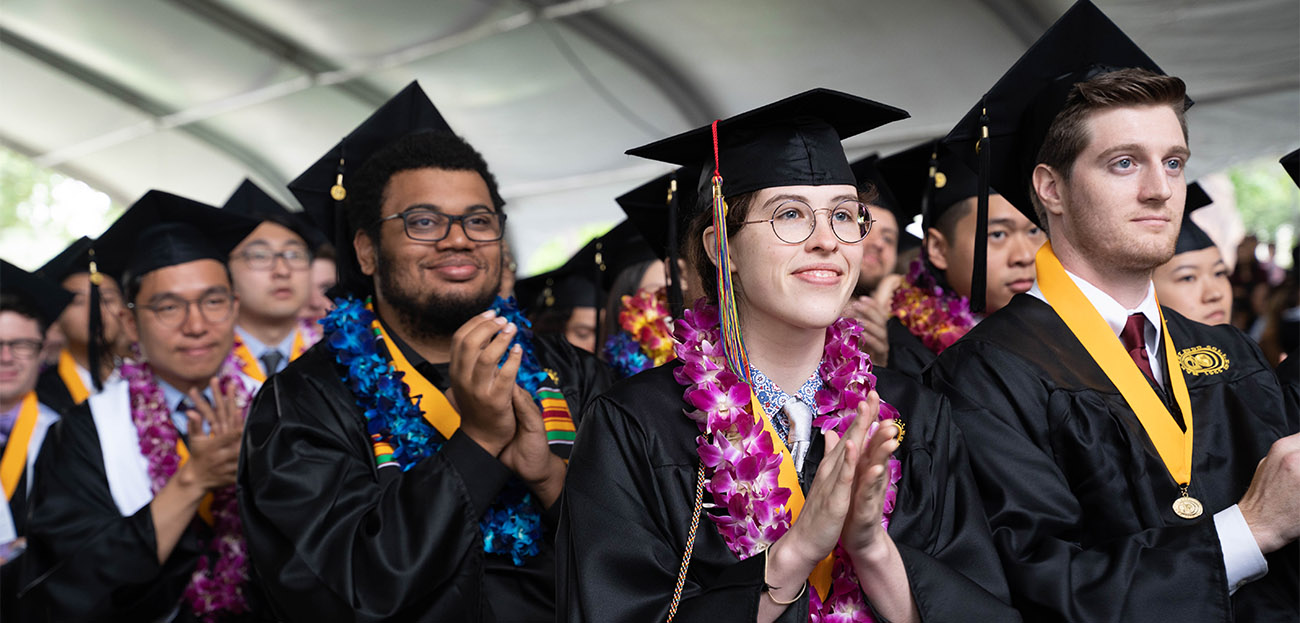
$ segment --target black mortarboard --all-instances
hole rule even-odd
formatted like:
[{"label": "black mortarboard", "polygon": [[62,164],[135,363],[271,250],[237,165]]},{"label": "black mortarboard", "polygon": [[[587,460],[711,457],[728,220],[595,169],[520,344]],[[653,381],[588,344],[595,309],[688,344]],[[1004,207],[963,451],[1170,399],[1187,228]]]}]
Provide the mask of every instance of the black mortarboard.
[{"label": "black mortarboard", "polygon": [[881,159],[877,166],[898,201],[907,208],[922,213],[922,229],[934,227],[938,220],[955,204],[979,194],[978,177],[965,162],[951,153],[938,139],[925,142]]},{"label": "black mortarboard", "polygon": [[1191,218],[1193,211],[1211,204],[1212,200],[1199,183],[1193,183],[1187,186],[1186,202],[1176,246],[1175,254],[1181,254],[1186,252],[1195,251],[1216,246],[1213,241]]},{"label": "black mortarboard", "polygon": [[[93,361],[100,359],[102,353],[109,352],[109,345],[104,343],[100,287],[103,273],[116,277],[120,276],[125,260],[120,254],[105,254],[96,252],[97,242],[87,237],[82,236],[36,271],[39,276],[60,285],[70,276],[82,273],[89,273],[88,316],[88,357]],[[92,383],[97,391],[103,388],[99,366],[92,366],[90,372]]]},{"label": "black mortarboard", "polygon": [[299,218],[284,206],[249,179],[245,179],[226,201],[222,207],[222,210],[261,222],[270,221],[289,229],[302,238],[305,243],[314,247],[309,239],[309,228],[304,227],[304,220]]},{"label": "black mortarboard", "polygon": [[1300,188],[1300,148],[1283,156],[1279,161],[1295,184]]},{"label": "black mortarboard", "polygon": [[289,190],[294,194],[311,218],[334,245],[339,282],[338,289],[344,292],[364,292],[369,290],[369,280],[361,273],[355,257],[343,205],[351,178],[373,154],[404,136],[421,131],[453,131],[415,80],[379,108],[288,185]]},{"label": "black mortarboard", "polygon": [[[82,236],[42,266],[36,270],[36,274],[55,283],[60,283],[69,276],[90,271],[91,254],[95,243],[94,239]],[[97,269],[106,272],[109,258],[95,256]]]},{"label": "black mortarboard", "polygon": [[[1041,225],[1029,197],[1029,185],[1036,158],[1051,122],[1064,105],[1075,84],[1118,69],[1141,68],[1160,74],[1164,73],[1129,37],[1088,0],[1079,0],[1056,21],[985,94],[950,132],[945,139],[954,152],[987,180],[986,185],[998,188],[1003,197],[1035,223]],[[971,304],[972,311],[982,311],[984,300],[987,224],[987,201],[983,198],[979,204],[976,238],[975,257]]]},{"label": "black mortarboard", "polygon": [[[907,118],[909,113],[897,108],[833,90],[819,87],[717,122],[718,155],[716,164],[723,179],[723,195],[729,197],[775,186],[857,184],[841,145],[842,140],[891,122]],[[704,166],[698,188],[701,197],[711,196],[710,181],[715,169],[713,126],[707,125],[684,133],[629,150],[627,154],[674,164]]]},{"label": "black mortarboard", "polygon": [[876,197],[872,205],[885,209],[894,215],[899,230],[898,249],[905,250],[919,245],[920,240],[905,230],[919,212],[919,205],[911,206],[903,204],[894,193],[891,184],[885,177],[880,169],[881,159],[878,154],[872,154],[850,164],[860,189],[872,188],[875,192]]},{"label": "black mortarboard", "polygon": [[120,272],[113,275],[121,282],[124,276],[141,276],[159,269],[202,259],[212,259],[225,263],[231,250],[258,225],[259,221],[193,200],[158,190],[151,190],[138,200],[101,235],[95,246],[103,255],[124,258]]},{"label": "black mortarboard", "polygon": [[696,181],[700,178],[699,166],[685,166],[650,181],[620,196],[616,200],[627,216],[657,256],[668,264],[670,279],[668,297],[670,307],[675,315],[679,315],[683,305],[680,270],[677,264],[685,237],[689,235],[690,223],[699,199]]},{"label": "black mortarboard", "polygon": [[24,270],[4,260],[0,260],[0,290],[7,294],[15,294],[28,303],[40,316],[39,320],[46,326],[54,323],[73,298],[73,294],[65,290],[57,283]]},{"label": "black mortarboard", "polygon": [[596,264],[597,242],[592,239],[558,268],[518,281],[515,286],[515,296],[520,306],[533,314],[548,308],[601,307],[604,295],[600,285],[600,272]]},{"label": "black mortarboard", "polygon": [[605,234],[592,241],[595,250],[594,263],[600,275],[600,286],[607,291],[622,271],[637,264],[658,259],[656,254],[646,238],[642,236],[635,224],[629,220],[624,220]]}]

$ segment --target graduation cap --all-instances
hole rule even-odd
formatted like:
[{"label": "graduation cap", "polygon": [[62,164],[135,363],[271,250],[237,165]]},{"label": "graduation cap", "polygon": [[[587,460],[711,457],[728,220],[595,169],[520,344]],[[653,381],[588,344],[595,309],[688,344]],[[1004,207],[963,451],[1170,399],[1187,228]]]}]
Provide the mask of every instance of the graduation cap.
[{"label": "graduation cap", "polygon": [[372,155],[404,136],[422,131],[453,131],[416,81],[414,81],[384,104],[290,183],[288,187],[326,237],[334,243],[339,281],[337,289],[343,292],[365,292],[370,290],[370,280],[361,273],[354,253],[343,202],[347,198],[349,182]]},{"label": "graduation cap", "polygon": [[1300,188],[1300,148],[1283,156],[1279,161],[1295,184]]},{"label": "graduation cap", "polygon": [[906,227],[920,211],[919,204],[908,205],[901,202],[892,190],[892,185],[886,178],[880,168],[881,160],[879,154],[871,154],[850,164],[860,189],[871,187],[877,195],[872,204],[893,213],[898,226],[899,236],[897,245],[899,250],[909,249],[919,245],[920,240],[906,231]]},{"label": "graduation cap", "polygon": [[718,234],[718,290],[723,340],[730,369],[749,383],[749,366],[740,334],[728,264],[725,198],[772,187],[808,185],[858,185],[841,144],[842,140],[910,115],[901,109],[837,91],[813,89],[699,128],[629,150],[627,154],[682,165],[702,165],[698,188],[702,197],[712,197],[713,224]]},{"label": "graduation cap", "polygon": [[[38,276],[60,285],[70,276],[82,273],[89,273],[88,354],[89,361],[100,361],[103,352],[109,352],[109,345],[104,343],[100,287],[102,283],[102,275],[119,276],[124,267],[125,258],[118,254],[98,253],[96,241],[84,236],[75,241],[36,271]],[[90,373],[92,384],[97,391],[102,389],[99,366],[92,366]]]},{"label": "graduation cap", "polygon": [[53,324],[73,298],[73,294],[65,290],[58,284],[48,279],[26,271],[4,260],[0,260],[0,290],[7,294],[15,294],[33,308],[41,316],[37,319],[45,326]]},{"label": "graduation cap", "polygon": [[[898,200],[904,207],[922,213],[922,229],[933,228],[946,212],[960,202],[979,195],[978,177],[963,160],[954,155],[939,139],[933,139],[880,159],[877,167]],[[996,190],[990,189],[991,193],[996,194]]]},{"label": "graduation cap", "polygon": [[222,210],[261,222],[273,222],[291,230],[313,249],[317,246],[311,242],[311,227],[308,222],[289,210],[252,181],[245,178],[223,205]]},{"label": "graduation cap", "polygon": [[646,241],[653,252],[668,264],[670,280],[668,291],[669,306],[674,316],[679,318],[683,305],[680,270],[677,262],[682,246],[682,241],[689,233],[691,215],[695,213],[698,200],[697,181],[700,176],[700,166],[684,166],[644,184],[616,198],[630,222]]},{"label": "graduation cap", "polygon": [[1175,255],[1207,248],[1214,247],[1215,243],[1191,218],[1193,211],[1212,204],[1212,200],[1198,182],[1187,186],[1186,202],[1176,246]]},{"label": "graduation cap", "polygon": [[722,194],[729,197],[775,186],[857,184],[841,145],[842,140],[891,122],[907,118],[909,114],[901,109],[830,89],[818,88],[715,122],[719,149],[714,153],[714,125],[708,125],[626,151],[631,155],[678,165],[703,166],[698,195],[706,197],[715,168],[722,177]]},{"label": "graduation cap", "polygon": [[138,200],[101,235],[95,246],[105,254],[123,259],[120,271],[114,275],[124,285],[131,278],[145,275],[156,270],[203,259],[213,259],[225,264],[230,253],[260,222],[242,215],[228,212],[207,204],[159,190],[150,190]]},{"label": "graduation cap", "polygon": [[1050,125],[1076,84],[1118,69],[1138,68],[1164,74],[1151,58],[1093,4],[1087,0],[1079,0],[1036,41],[956,125],[944,140],[981,178],[971,303],[971,311],[982,311],[984,302],[987,225],[987,196],[982,189],[992,186],[999,189],[1003,197],[1035,223],[1041,226],[1029,196],[1029,185],[1036,158]]}]

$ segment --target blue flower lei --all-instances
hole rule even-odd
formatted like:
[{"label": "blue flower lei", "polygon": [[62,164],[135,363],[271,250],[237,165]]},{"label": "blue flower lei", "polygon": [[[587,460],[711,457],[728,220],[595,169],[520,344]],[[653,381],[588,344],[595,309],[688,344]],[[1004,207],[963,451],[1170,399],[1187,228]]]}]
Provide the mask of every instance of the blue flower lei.
[{"label": "blue flower lei", "polygon": [[651,367],[653,362],[643,351],[641,346],[632,335],[621,330],[610,336],[604,346],[604,353],[606,361],[614,368],[620,378],[627,378]]},{"label": "blue flower lei", "polygon": [[[424,418],[421,410],[410,398],[408,388],[387,358],[378,352],[378,331],[371,326],[377,317],[366,307],[368,302],[349,297],[335,299],[335,308],[320,321],[327,346],[335,353],[335,360],[343,371],[342,382],[353,392],[366,420],[368,434],[392,447],[394,460],[404,472],[440,450],[445,440]],[[538,554],[542,540],[541,515],[530,491],[516,478],[511,478],[480,520],[486,554],[510,555],[515,567]],[[498,297],[490,308],[519,328],[512,344],[520,344],[523,356],[516,382],[534,396],[548,376],[538,363],[532,347],[531,325],[512,300]]]}]

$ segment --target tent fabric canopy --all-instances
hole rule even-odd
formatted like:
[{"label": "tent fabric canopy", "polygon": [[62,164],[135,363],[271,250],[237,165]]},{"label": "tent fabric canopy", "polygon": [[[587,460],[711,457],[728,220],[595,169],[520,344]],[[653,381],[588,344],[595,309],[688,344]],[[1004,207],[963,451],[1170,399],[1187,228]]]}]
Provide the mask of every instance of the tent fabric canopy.
[{"label": "tent fabric canopy", "polygon": [[[219,204],[247,176],[291,204],[285,184],[390,96],[417,78],[452,126],[485,154],[509,203],[514,245],[525,275],[531,248],[588,224],[621,218],[613,198],[669,168],[623,155],[624,150],[814,87],[833,88],[901,107],[913,117],[846,141],[850,157],[893,151],[944,132],[1069,4],[1069,0],[929,0],[914,3],[877,0],[461,0],[444,2],[315,0],[149,0],[129,3],[86,0],[8,0],[0,5],[0,144],[94,185],[126,205],[152,187]],[[1261,155],[1280,155],[1300,145],[1300,7],[1294,0],[1098,0],[1097,4],[1168,72],[1183,78],[1197,104],[1190,112],[1191,179]]]}]

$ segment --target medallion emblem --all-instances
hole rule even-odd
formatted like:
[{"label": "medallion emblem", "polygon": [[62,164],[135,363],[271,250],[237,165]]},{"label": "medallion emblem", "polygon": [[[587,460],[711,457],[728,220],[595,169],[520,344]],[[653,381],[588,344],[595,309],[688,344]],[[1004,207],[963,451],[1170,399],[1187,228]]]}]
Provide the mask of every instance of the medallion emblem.
[{"label": "medallion emblem", "polygon": [[1178,353],[1179,366],[1187,373],[1194,376],[1218,374],[1229,368],[1230,361],[1222,351],[1212,346],[1197,346],[1183,350]]}]

